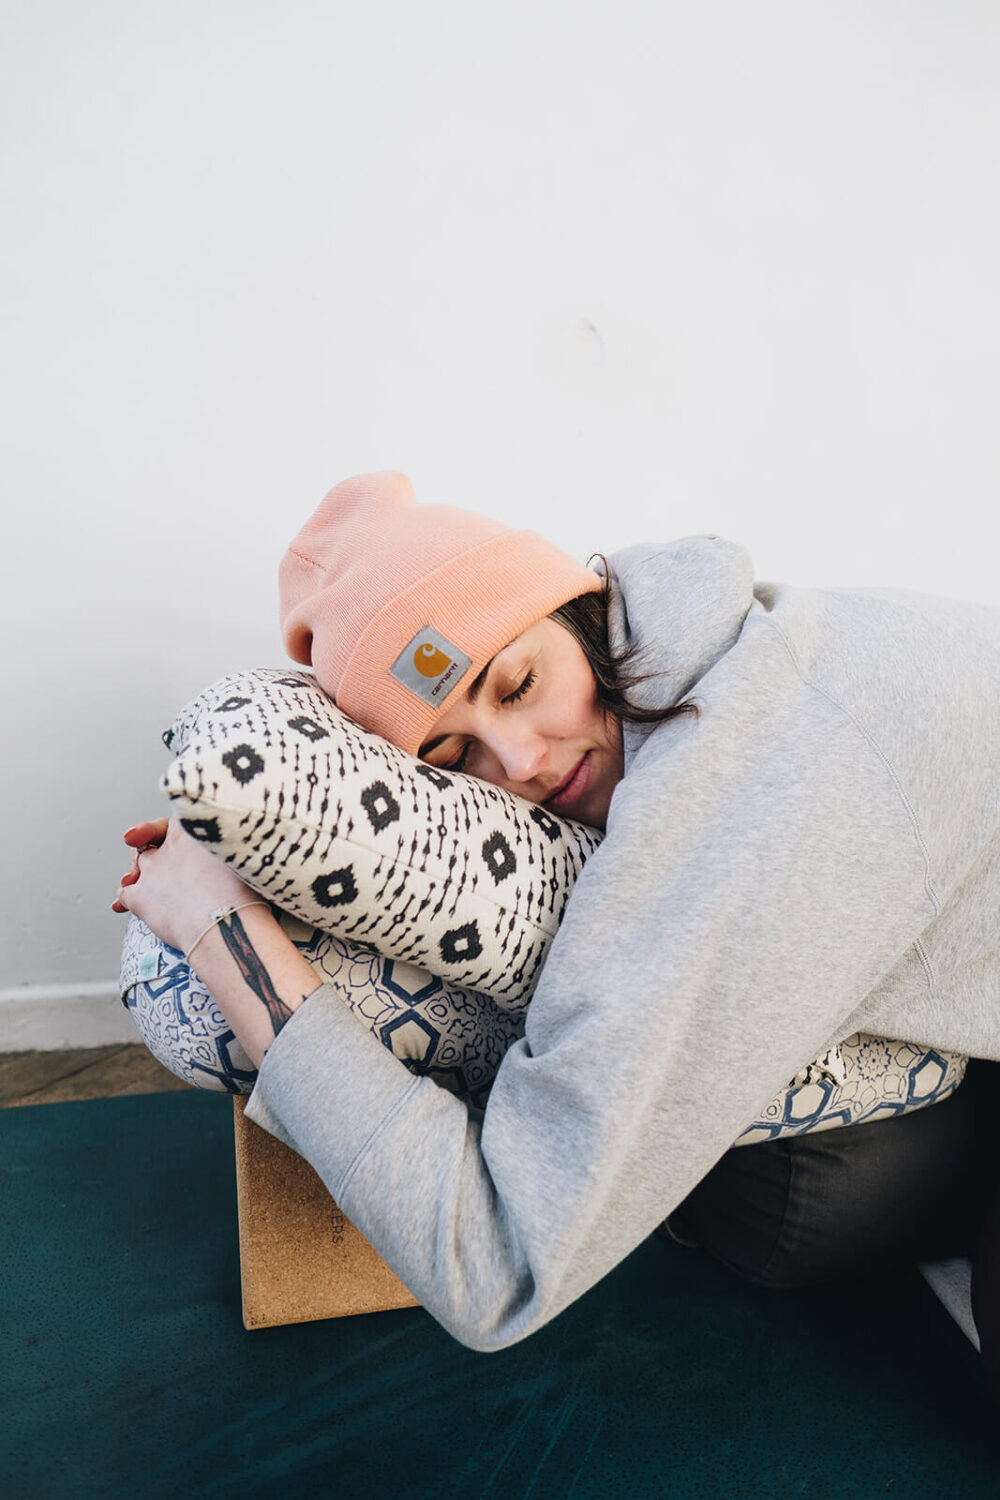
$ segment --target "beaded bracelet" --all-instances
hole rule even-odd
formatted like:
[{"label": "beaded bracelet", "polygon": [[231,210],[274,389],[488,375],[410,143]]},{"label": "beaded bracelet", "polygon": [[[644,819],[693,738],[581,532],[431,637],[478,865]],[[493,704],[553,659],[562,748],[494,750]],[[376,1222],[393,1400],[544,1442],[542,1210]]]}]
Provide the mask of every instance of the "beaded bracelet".
[{"label": "beaded bracelet", "polygon": [[214,909],[211,913],[211,921],[199,935],[185,955],[185,959],[189,964],[194,950],[203,939],[216,925],[227,917],[247,908],[257,906],[270,906],[267,902],[258,900],[245,903],[240,905]]}]

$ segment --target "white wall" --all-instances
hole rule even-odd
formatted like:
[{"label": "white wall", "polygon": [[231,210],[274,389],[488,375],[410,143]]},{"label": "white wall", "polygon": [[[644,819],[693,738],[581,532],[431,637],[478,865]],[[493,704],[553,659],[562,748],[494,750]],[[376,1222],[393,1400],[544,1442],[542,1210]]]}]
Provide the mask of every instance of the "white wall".
[{"label": "white wall", "polygon": [[[400,467],[423,498],[460,503],[540,528],[581,556],[635,540],[717,530],[749,544],[763,578],[903,584],[999,602],[998,521],[1000,12],[992,0],[576,0],[291,2],[35,0],[7,21],[2,70],[4,544],[2,593],[7,651],[0,995],[57,1001],[113,990],[121,921],[109,914],[127,823],[160,811],[161,732],[181,703],[228,668],[281,662],[273,575],[282,547],[333,481],[364,468]],[[12,1040],[66,1041],[65,1021],[50,1020]]]}]

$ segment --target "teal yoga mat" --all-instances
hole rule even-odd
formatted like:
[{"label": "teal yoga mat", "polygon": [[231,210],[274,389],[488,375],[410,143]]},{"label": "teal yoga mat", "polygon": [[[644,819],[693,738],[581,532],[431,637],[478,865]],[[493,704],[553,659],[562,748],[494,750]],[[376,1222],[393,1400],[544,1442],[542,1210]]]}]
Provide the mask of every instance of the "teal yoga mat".
[{"label": "teal yoga mat", "polygon": [[973,1350],[916,1273],[830,1290],[773,1293],[748,1287],[700,1254],[650,1239],[585,1298],[524,1344],[488,1357],[464,1350],[420,1308],[249,1333],[241,1325],[230,1100],[221,1096],[175,1093],[0,1111],[3,1174],[0,1492],[8,1500],[74,1500],[78,1497],[400,1497],[535,1497],[539,1500],[664,1496],[672,1500],[807,1497],[996,1497],[1000,1491],[1000,1444]]}]

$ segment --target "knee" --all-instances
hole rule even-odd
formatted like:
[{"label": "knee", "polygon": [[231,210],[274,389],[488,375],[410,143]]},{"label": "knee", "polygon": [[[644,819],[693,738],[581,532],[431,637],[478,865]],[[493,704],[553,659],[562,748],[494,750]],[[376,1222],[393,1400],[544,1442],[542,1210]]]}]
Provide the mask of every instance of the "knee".
[{"label": "knee", "polygon": [[700,1245],[744,1277],[766,1286],[795,1287],[874,1274],[919,1260],[970,1254],[998,1175],[1000,1144],[989,1126],[1000,1067],[970,1064],[967,1079],[948,1100],[897,1118],[731,1149],[670,1218],[670,1227],[679,1239]]}]

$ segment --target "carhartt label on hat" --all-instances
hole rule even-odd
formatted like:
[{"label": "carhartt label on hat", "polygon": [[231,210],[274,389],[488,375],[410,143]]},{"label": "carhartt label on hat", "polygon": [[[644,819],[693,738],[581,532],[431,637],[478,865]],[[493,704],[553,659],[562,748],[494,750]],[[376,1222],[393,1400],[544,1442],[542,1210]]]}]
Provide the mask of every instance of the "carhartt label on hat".
[{"label": "carhartt label on hat", "polygon": [[426,704],[436,707],[442,704],[472,664],[471,658],[448,641],[431,626],[425,626],[411,640],[390,668],[390,675],[415,694]]}]

